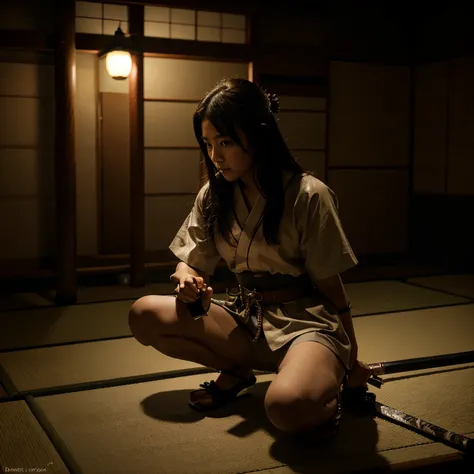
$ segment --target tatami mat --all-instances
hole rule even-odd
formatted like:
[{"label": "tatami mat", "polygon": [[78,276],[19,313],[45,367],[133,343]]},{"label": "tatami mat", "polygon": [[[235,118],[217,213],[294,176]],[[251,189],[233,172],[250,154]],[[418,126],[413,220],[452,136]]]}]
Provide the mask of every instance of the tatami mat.
[{"label": "tatami mat", "polygon": [[[134,288],[128,285],[105,285],[101,286],[79,287],[77,293],[77,304],[85,304],[124,300],[133,300],[149,294],[171,294],[176,286],[170,282],[168,283],[158,283],[148,284],[143,287],[138,288]],[[44,291],[39,293],[19,293],[11,295],[0,295],[0,311],[26,309],[31,309],[37,307],[55,306],[55,291]]]},{"label": "tatami mat", "polygon": [[397,279],[420,276],[446,273],[446,268],[442,265],[436,263],[420,262],[400,259],[391,263],[371,265],[369,267],[375,278],[386,278]]},{"label": "tatami mat", "polygon": [[446,275],[415,278],[410,278],[407,282],[429,288],[474,299],[474,274],[459,274],[455,275]]},{"label": "tatami mat", "polygon": [[[442,274],[450,270],[439,265],[397,260],[389,264],[360,264],[348,270],[342,274],[343,282],[348,283],[390,278],[395,279]],[[79,286],[77,293],[77,303],[82,304],[130,299],[135,299],[148,294],[171,294],[174,288],[174,284],[170,282],[162,283],[149,283],[142,288],[134,288],[124,285]],[[0,292],[0,311],[27,309],[49,306],[54,306],[55,291],[46,290],[39,292],[6,294]],[[224,291],[226,286],[224,282],[213,282],[218,291]]]},{"label": "tatami mat", "polygon": [[[358,472],[366,472],[364,470],[371,474],[387,473],[400,471],[405,472],[410,467],[416,465],[426,467],[427,465],[436,466],[436,462],[445,462],[449,459],[452,460],[461,458],[456,451],[448,446],[437,444],[418,445],[381,452],[378,456],[368,457],[363,454],[357,459],[355,457],[350,458],[353,463],[353,471]],[[258,474],[293,474],[296,472],[300,474],[313,474],[331,472],[331,474],[342,474],[350,472],[346,466],[335,466],[331,459],[319,458],[317,464],[317,470],[313,470],[311,465],[305,466],[283,466],[271,469],[258,470]],[[428,472],[430,471],[424,470],[421,472]]]},{"label": "tatami mat", "polygon": [[79,293],[78,291],[78,303],[82,304],[122,300],[133,300],[149,294],[171,294],[173,291],[176,285],[170,282],[166,283],[158,283],[148,284],[143,287],[135,288],[128,285],[118,285],[87,287],[83,287]]},{"label": "tatami mat", "polygon": [[[34,413],[42,410],[83,474],[96,473],[231,474],[259,471],[276,474],[324,472],[330,474],[390,465],[457,452],[383,420],[345,415],[338,439],[328,445],[296,443],[280,437],[266,419],[263,408],[263,397],[273,375],[259,376],[259,384],[251,390],[254,396],[244,398],[232,406],[204,417],[187,408],[188,391],[213,378],[214,374],[182,375],[208,368],[167,357],[129,337],[128,311],[135,295],[130,300],[62,307],[0,312],[0,365],[9,391],[33,392],[40,389],[80,387],[88,390],[36,398]],[[359,358],[370,363],[474,350],[474,303],[468,304],[466,280],[451,280],[447,283],[458,291],[450,291],[446,286],[429,289],[394,281],[351,283],[345,284],[354,308],[354,324],[359,344]],[[379,401],[472,437],[474,433],[474,370],[472,364],[387,376],[381,390],[370,387]],[[63,462],[24,401],[0,403],[0,421],[7,429],[0,430],[0,467],[47,467],[47,472],[68,472]],[[4,349],[67,343],[90,340],[85,343],[8,352]],[[152,375],[174,378],[131,384],[132,378]],[[103,381],[126,385],[92,390]],[[97,292],[97,302],[106,293]]]},{"label": "tatami mat", "polygon": [[[168,283],[152,283],[139,288],[134,288],[127,285],[109,285],[85,287],[80,287],[77,292],[77,304],[86,304],[108,302],[124,300],[134,300],[150,294],[173,294],[176,285],[170,282]],[[44,291],[40,293],[20,293],[5,295],[0,294],[0,311],[11,311],[50,307],[55,306],[55,291]],[[225,284],[219,283],[215,286],[222,291],[225,291]]]},{"label": "tatami mat", "polygon": [[[383,452],[432,443],[426,438],[383,420],[364,417],[346,416],[342,421],[340,434],[336,440],[326,445],[313,442],[306,443],[281,437],[268,423],[263,408],[263,398],[269,383],[274,376],[260,376],[258,385],[251,390],[254,396],[245,398],[226,408],[205,416],[193,412],[186,404],[189,391],[210,378],[207,374],[154,382],[39,398],[37,402],[79,466],[84,474],[119,473],[225,474],[249,472],[289,465],[299,473],[298,465],[311,467],[311,472],[318,472],[323,460],[325,474],[358,468],[361,461],[369,467],[383,464]],[[408,379],[384,388],[377,399],[400,409],[410,410],[411,414],[422,415],[428,420],[463,434],[474,433],[474,368],[426,376],[421,384],[415,379]]]},{"label": "tatami mat", "polygon": [[56,344],[89,341],[127,336],[131,335],[128,324],[128,314],[134,299],[129,300],[115,301],[104,303],[82,304],[63,307],[48,307],[26,310],[6,311],[0,312],[0,351],[21,348],[38,347]]},{"label": "tatami mat", "polygon": [[146,347],[137,342],[134,338],[130,338],[36,349],[0,354],[0,373],[3,377],[2,382],[10,394],[18,392],[28,392],[40,389],[64,386],[78,385],[115,379],[123,379],[161,373],[165,376],[176,375],[184,371],[204,369],[201,365],[168,357],[150,347]]},{"label": "tatami mat", "polygon": [[354,325],[358,342],[359,358],[370,363],[463,352],[474,350],[474,304],[449,307],[429,309],[355,318]]},{"label": "tatami mat", "polygon": [[50,440],[24,401],[0,403],[0,417],[2,428],[0,432],[0,468],[4,468],[2,472],[44,472],[50,474],[65,474],[69,472]]},{"label": "tatami mat", "polygon": [[472,300],[458,296],[449,295],[430,289],[421,288],[396,281],[386,280],[388,281],[377,281],[356,283],[352,283],[345,285],[347,293],[351,301],[354,315],[367,314],[374,314],[386,312],[392,312],[454,304],[469,302]]},{"label": "tatami mat", "polygon": [[[10,393],[31,391],[45,388],[67,386],[158,373],[172,373],[176,371],[201,368],[199,365],[170,358],[149,347],[144,347],[133,338],[27,350],[0,354],[0,364]],[[354,323],[359,345],[359,357],[369,363],[474,350],[474,304],[458,306],[354,318]]]},{"label": "tatami mat", "polygon": [[[123,300],[132,300],[148,294],[172,294],[176,285],[171,282],[165,282],[163,283],[149,283],[140,288],[134,288],[124,284],[89,286],[84,286],[80,285],[77,290],[77,304],[85,304]],[[21,293],[0,293],[0,311],[31,309],[42,307],[49,307],[55,305],[55,290],[44,290],[39,292]],[[357,266],[344,273],[343,278],[345,282],[373,280],[376,276],[374,272],[362,266]],[[226,285],[235,286],[235,278],[231,276],[232,282],[214,281],[213,284],[217,291],[225,292]]]},{"label": "tatami mat", "polygon": [[132,301],[119,301],[117,302],[103,303],[63,307],[41,308],[33,310],[25,310],[0,312],[0,349],[5,349],[36,346],[117,337],[130,335],[128,323],[128,314]]},{"label": "tatami mat", "polygon": [[24,309],[34,308],[38,307],[51,306],[53,303],[49,297],[38,293],[17,293],[13,294],[0,294],[0,311]]},{"label": "tatami mat", "polygon": [[[0,313],[0,350],[33,347],[105,339],[130,335],[128,324],[128,313],[133,300],[117,301],[106,303],[84,304],[66,307],[50,307],[31,310],[5,311]],[[379,281],[377,282],[349,283],[345,286],[352,302],[354,315],[388,312],[469,302],[469,300],[460,296],[453,296],[429,289],[421,288],[395,281]]]}]

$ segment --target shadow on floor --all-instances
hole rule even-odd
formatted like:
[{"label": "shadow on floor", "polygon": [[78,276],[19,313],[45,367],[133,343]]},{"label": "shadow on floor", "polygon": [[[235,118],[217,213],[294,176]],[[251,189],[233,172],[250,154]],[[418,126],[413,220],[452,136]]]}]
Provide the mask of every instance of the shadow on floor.
[{"label": "shadow on floor", "polygon": [[388,472],[389,466],[386,460],[376,452],[378,438],[377,424],[371,416],[357,417],[349,413],[343,416],[338,437],[328,441],[319,441],[314,435],[294,436],[283,434],[270,423],[266,416],[263,404],[265,394],[270,382],[258,383],[236,401],[228,406],[205,413],[199,413],[188,407],[189,390],[181,390],[156,393],[144,399],[140,406],[146,415],[159,420],[177,423],[195,423],[206,417],[215,419],[238,415],[242,418],[241,422],[230,429],[227,434],[240,438],[246,437],[258,431],[265,430],[274,440],[267,453],[273,460],[291,467],[294,473],[313,474],[333,463],[338,466],[342,463],[349,470],[357,470],[358,460],[363,460],[363,465],[376,468],[378,472]]}]

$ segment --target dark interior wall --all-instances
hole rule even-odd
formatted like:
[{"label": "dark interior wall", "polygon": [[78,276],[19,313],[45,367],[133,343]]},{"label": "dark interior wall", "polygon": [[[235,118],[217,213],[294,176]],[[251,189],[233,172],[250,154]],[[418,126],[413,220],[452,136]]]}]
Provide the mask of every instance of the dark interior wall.
[{"label": "dark interior wall", "polygon": [[329,57],[335,59],[396,64],[406,64],[410,54],[411,34],[411,18],[406,16],[406,9],[402,3],[396,2],[369,1],[353,2],[343,0],[335,0],[328,3],[324,25],[325,43],[325,54]]},{"label": "dark interior wall", "polygon": [[[306,2],[309,6],[289,7],[256,8],[254,2],[247,2],[255,14],[255,42],[261,50],[258,60],[258,68],[261,75],[308,78],[315,84],[329,85],[328,59],[351,61],[374,62],[393,64],[409,64],[414,60],[421,62],[429,62],[473,53],[472,48],[474,36],[472,9],[454,2],[445,7],[437,6],[431,13],[420,8],[416,11],[397,2],[370,1],[356,2],[334,0],[325,2]],[[473,259],[472,241],[474,237],[470,231],[468,216],[473,212],[472,196],[426,195],[415,195],[412,212],[413,246],[412,251],[417,254],[457,260]],[[0,29],[25,29],[53,32],[53,0],[8,0],[0,5]],[[301,81],[294,86],[301,87]],[[443,218],[440,225],[440,214]]]},{"label": "dark interior wall", "polygon": [[[474,230],[471,217],[474,213],[474,102],[473,88],[474,40],[474,9],[472,3],[456,1],[448,2],[434,2],[432,11],[428,11],[418,20],[415,31],[415,56],[418,78],[429,73],[431,80],[424,81],[417,97],[431,95],[431,103],[425,104],[418,118],[424,129],[423,140],[430,140],[432,148],[439,140],[439,135],[443,136],[442,159],[444,164],[437,175],[445,180],[438,185],[428,179],[428,169],[424,175],[428,190],[415,192],[412,205],[412,252],[424,258],[453,263],[470,270],[474,267]],[[424,161],[427,168],[434,165],[435,156],[425,152]]]},{"label": "dark interior wall", "polygon": [[262,75],[302,76],[328,79],[328,60],[361,61],[394,64],[408,64],[411,52],[411,19],[406,18],[404,9],[397,3],[393,5],[378,1],[351,2],[343,0],[334,0],[329,2],[314,2],[294,9],[281,7],[270,10],[256,10],[255,15],[255,43],[263,52],[258,58],[259,62],[258,67]]},{"label": "dark interior wall", "polygon": [[473,55],[474,51],[474,4],[458,0],[452,1],[434,2],[430,9],[426,9],[425,13],[420,13],[420,17],[417,22],[415,33],[415,55],[418,63],[429,63],[450,58]]},{"label": "dark interior wall", "polygon": [[[325,180],[338,196],[341,217],[346,233],[358,256],[372,258],[388,254],[404,254],[407,249],[407,192],[409,151],[408,142],[409,118],[409,53],[409,24],[404,18],[402,9],[387,6],[380,2],[348,2],[335,0],[327,3],[326,7],[275,11],[258,16],[256,43],[264,53],[260,59],[260,74],[266,86],[274,90],[271,83],[272,75],[280,74],[280,81],[289,81],[299,76],[301,81],[294,81],[294,95],[305,95],[300,85],[313,82],[315,90],[319,79],[320,91],[328,99],[329,107]],[[379,226],[385,215],[392,216],[387,226]],[[378,200],[378,209],[370,209],[375,194]]]},{"label": "dark interior wall", "polygon": [[[410,43],[407,33],[407,21],[404,8],[397,3],[375,1],[351,2],[347,0],[315,1],[300,1],[290,2],[285,6],[277,4],[269,8],[258,2],[243,0],[235,7],[240,10],[250,10],[255,17],[255,43],[259,46],[266,47],[267,51],[258,58],[264,62],[258,67],[269,73],[277,71],[283,74],[319,76],[328,69],[321,66],[328,57],[339,59],[392,62],[404,62],[410,51]],[[0,4],[0,30],[33,30],[53,32],[54,0],[5,0]],[[193,8],[209,4],[209,8],[215,3],[214,7],[229,10],[230,6],[210,1],[201,2],[180,0],[173,2],[173,6]],[[148,0],[150,4],[166,4],[166,1],[158,2]]]},{"label": "dark interior wall", "polygon": [[[277,90],[273,90],[282,95],[319,95],[328,96],[329,80],[329,58],[349,60],[398,62],[404,51],[402,20],[399,14],[380,7],[376,2],[365,2],[356,8],[349,2],[331,1],[329,7],[321,2],[308,2],[309,7],[298,1],[284,6],[275,6],[271,8],[256,8],[254,2],[247,2],[251,12],[255,14],[255,42],[258,48],[257,65],[263,75],[279,78],[283,77],[284,92]],[[54,23],[52,1],[20,0],[1,5],[0,29],[40,30],[52,33]],[[190,1],[188,5],[184,2],[172,2],[173,6],[201,7],[197,4],[205,3]],[[230,8],[229,5],[215,4],[215,10]],[[384,50],[390,57],[387,61],[383,55]],[[293,82],[294,77],[301,79]],[[240,4],[237,8],[246,7]]]},{"label": "dark interior wall", "polygon": [[[324,84],[328,77],[328,70],[324,54],[324,21],[321,17],[321,12],[313,9],[307,14],[302,11],[281,8],[267,11],[262,10],[254,12],[252,28],[252,41],[255,46],[255,79],[265,86],[271,88],[274,92],[292,95],[291,89],[304,87],[301,80],[297,82],[292,82],[292,78],[306,78],[308,83],[315,82]],[[318,95],[326,95],[327,88],[321,87]],[[310,95],[306,89],[302,94]]]},{"label": "dark interior wall", "polygon": [[[418,65],[434,63],[452,58],[468,57],[474,55],[474,6],[455,1],[422,3],[417,5],[406,2],[350,2],[337,0],[321,6],[291,11],[280,11],[264,12],[258,19],[256,26],[257,44],[270,51],[260,57],[259,70],[262,77],[277,75],[290,77],[299,76],[318,79],[329,87],[329,75],[328,60],[358,61],[368,63],[400,64],[412,65],[415,79]],[[465,180],[472,180],[473,185],[463,185],[472,192],[458,192],[447,184],[443,193],[426,193],[414,192],[410,205],[410,221],[409,251],[413,256],[427,260],[458,264],[471,268],[474,263],[474,235],[469,216],[474,213],[474,180],[470,173],[466,173]],[[456,168],[452,162],[455,158],[455,137],[466,134],[466,127],[472,127],[472,134],[474,138],[474,123],[470,124],[470,117],[474,116],[474,104],[469,93],[456,92],[456,77],[471,76],[470,71],[458,71],[461,63],[448,65],[448,69],[457,73],[448,75],[447,88],[457,96],[447,97],[447,109],[443,113],[452,114],[454,105],[459,101],[463,102],[462,123],[462,133],[458,129],[460,121],[446,119],[446,127],[442,131],[448,138],[446,149],[446,170]],[[429,117],[441,112],[438,108],[440,104],[438,96],[428,107],[424,133],[428,139],[439,132]],[[414,93],[413,98],[414,104],[418,98]],[[414,141],[420,138],[413,134]]]},{"label": "dark interior wall", "polygon": [[0,3],[0,29],[5,30],[33,30],[51,33],[54,31],[54,23],[53,19],[54,5],[54,0],[5,0]]}]

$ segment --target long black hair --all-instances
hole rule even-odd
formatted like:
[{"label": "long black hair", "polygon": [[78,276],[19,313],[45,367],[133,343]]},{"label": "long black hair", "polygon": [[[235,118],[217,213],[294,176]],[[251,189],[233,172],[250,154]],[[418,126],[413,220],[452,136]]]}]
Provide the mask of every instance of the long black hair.
[{"label": "long black hair", "polygon": [[303,170],[292,155],[280,132],[274,115],[278,110],[278,106],[259,86],[248,80],[236,78],[222,80],[201,99],[193,118],[194,132],[205,160],[209,182],[209,188],[205,197],[203,213],[206,220],[208,235],[213,237],[216,230],[227,242],[231,242],[229,219],[232,214],[235,183],[229,182],[217,171],[208,154],[207,148],[202,138],[202,122],[208,119],[221,135],[228,136],[239,146],[244,147],[236,131],[241,130],[245,136],[253,158],[254,177],[259,191],[266,200],[266,204],[263,214],[263,235],[268,244],[278,244],[278,234],[284,206],[284,190],[283,175],[285,171],[301,174]]}]

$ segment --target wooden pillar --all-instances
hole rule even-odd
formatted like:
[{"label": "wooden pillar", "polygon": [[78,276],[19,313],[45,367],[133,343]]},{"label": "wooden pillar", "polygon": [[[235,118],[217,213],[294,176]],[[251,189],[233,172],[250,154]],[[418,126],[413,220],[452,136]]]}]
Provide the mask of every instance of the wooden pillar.
[{"label": "wooden pillar", "polygon": [[415,134],[416,92],[416,66],[414,61],[412,60],[409,67],[409,79],[410,83],[409,88],[410,100],[409,123],[409,164],[408,168],[409,178],[408,194],[407,229],[407,251],[409,256],[416,258],[416,240],[413,234],[416,227],[414,224],[415,215],[414,208],[415,202],[414,179],[415,151]]},{"label": "wooden pillar", "polygon": [[[143,287],[146,279],[145,274],[145,200],[144,177],[144,64],[143,53],[138,46],[137,50],[132,53],[132,69],[129,80],[130,114],[130,217],[131,232],[130,237],[131,278],[130,282],[132,287]],[[129,31],[134,45],[140,45],[144,34],[144,5],[129,5]]]},{"label": "wooden pillar", "polygon": [[76,251],[76,181],[75,144],[76,140],[75,123],[75,82],[76,78],[75,25],[75,0],[63,0],[57,4],[55,11],[56,16],[54,53],[55,59],[55,175],[57,240],[56,245],[56,305],[76,304],[77,296]]},{"label": "wooden pillar", "polygon": [[248,24],[247,31],[247,42],[250,46],[250,55],[249,76],[249,80],[259,85],[261,81],[261,65],[263,58],[262,59],[259,31],[259,23],[261,19],[257,10],[253,8],[246,18]]}]

